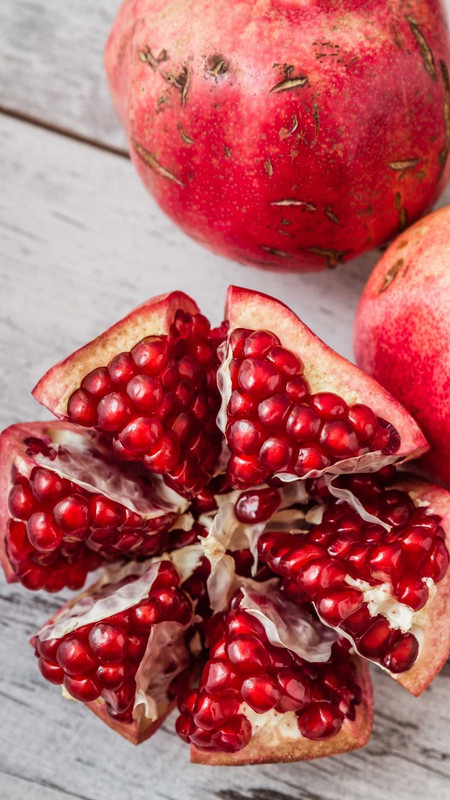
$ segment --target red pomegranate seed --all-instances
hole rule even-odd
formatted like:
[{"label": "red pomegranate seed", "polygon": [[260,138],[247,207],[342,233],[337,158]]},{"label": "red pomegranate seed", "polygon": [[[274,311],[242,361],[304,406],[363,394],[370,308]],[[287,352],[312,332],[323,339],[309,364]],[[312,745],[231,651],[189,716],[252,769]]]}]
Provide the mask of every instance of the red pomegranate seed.
[{"label": "red pomegranate seed", "polygon": [[344,400],[339,396],[330,392],[323,392],[312,395],[311,402],[314,409],[325,419],[333,418],[338,419],[347,419],[348,407]]},{"label": "red pomegranate seed", "polygon": [[97,408],[98,420],[98,424],[104,431],[113,432],[117,432],[127,423],[130,418],[132,413],[130,404],[127,398],[122,393],[114,392],[103,397],[100,401]]},{"label": "red pomegranate seed", "polygon": [[382,581],[389,581],[397,574],[402,565],[402,548],[396,542],[391,544],[382,544],[373,546],[370,551],[368,563],[372,576]]},{"label": "red pomegranate seed", "polygon": [[96,663],[89,650],[88,646],[76,637],[71,638],[64,638],[58,648],[57,653],[57,662],[67,675],[74,676],[82,675],[96,668]]},{"label": "red pomegranate seed", "polygon": [[162,621],[164,612],[157,598],[153,597],[147,599],[131,610],[131,617],[133,626],[138,632],[150,630],[151,626]]},{"label": "red pomegranate seed", "polygon": [[31,485],[34,496],[40,503],[53,504],[61,497],[65,487],[65,482],[54,472],[48,469],[42,468],[35,468],[31,475]]},{"label": "red pomegranate seed", "polygon": [[73,392],[68,401],[67,412],[70,420],[79,425],[86,427],[91,427],[97,424],[97,402],[88,392],[81,388]]},{"label": "red pomegranate seed", "polygon": [[98,623],[91,628],[88,636],[89,646],[96,657],[103,662],[115,662],[122,661],[126,656],[126,637],[119,629],[114,626],[107,623]]},{"label": "red pomegranate seed", "polygon": [[295,405],[287,420],[286,427],[286,433],[296,441],[301,442],[306,442],[314,440],[319,431],[321,423],[321,419],[316,410],[305,405]]},{"label": "red pomegranate seed", "polygon": [[256,406],[256,401],[247,395],[242,393],[235,389],[232,392],[230,399],[229,412],[232,417],[240,419],[247,418],[255,412]]},{"label": "red pomegranate seed", "polygon": [[158,375],[168,363],[169,353],[167,339],[162,337],[147,337],[132,348],[131,352],[131,356],[134,363],[143,373],[150,375]]},{"label": "red pomegranate seed", "polygon": [[405,562],[410,568],[417,570],[422,566],[429,556],[433,547],[434,541],[434,537],[432,533],[417,527],[409,527],[398,536],[402,546],[402,555]]},{"label": "red pomegranate seed", "polygon": [[250,330],[241,328],[237,328],[230,332],[229,341],[230,346],[234,356],[237,358],[243,357],[243,347],[247,337],[251,334]]},{"label": "red pomegranate seed", "polygon": [[11,516],[19,520],[28,520],[31,515],[37,510],[37,505],[36,500],[31,490],[31,486],[27,483],[25,484],[17,484],[12,487],[9,493],[8,500],[8,506]]},{"label": "red pomegranate seed", "polygon": [[213,659],[206,664],[202,677],[202,685],[207,694],[212,695],[230,693],[234,694],[239,691],[242,681],[238,674],[227,660],[220,659]]},{"label": "red pomegranate seed", "polygon": [[325,422],[322,428],[319,439],[321,445],[330,453],[335,457],[343,458],[351,456],[356,454],[359,448],[358,440],[355,432],[350,423],[344,420],[337,420],[330,422]]},{"label": "red pomegranate seed", "polygon": [[429,592],[427,587],[419,577],[413,574],[408,574],[404,573],[394,585],[394,593],[396,598],[401,602],[412,608],[416,612],[425,606],[429,596]]},{"label": "red pomegranate seed", "polygon": [[[306,542],[302,542],[300,537],[300,542],[295,542],[295,538],[290,536],[291,542],[287,537],[286,543],[291,545],[291,549],[282,557],[279,563],[279,567],[283,574],[288,574],[293,576],[296,580],[301,570],[307,566],[310,562],[320,560],[326,558],[326,551],[321,547],[313,543]],[[275,566],[273,559],[269,557],[269,565]]]},{"label": "red pomegranate seed", "polygon": [[112,390],[112,381],[107,368],[101,367],[93,370],[84,377],[81,383],[81,388],[85,390],[94,397],[100,398]]},{"label": "red pomegranate seed", "polygon": [[40,552],[45,553],[55,551],[61,544],[63,536],[62,532],[54,523],[52,516],[50,512],[38,511],[31,515],[26,524],[28,538],[33,547]]},{"label": "red pomegranate seed", "polygon": [[314,740],[320,740],[329,738],[336,735],[342,727],[343,714],[330,703],[320,702],[311,705],[298,715],[298,726],[301,733],[304,737]]},{"label": "red pomegranate seed", "polygon": [[325,623],[333,626],[337,626],[362,606],[363,602],[363,596],[361,592],[355,589],[349,588],[338,588],[330,590],[326,590],[320,599],[317,604],[317,611]]},{"label": "red pomegranate seed", "polygon": [[175,467],[179,460],[181,452],[179,443],[177,438],[172,432],[165,432],[161,438],[156,448],[153,448],[152,452],[144,457],[144,466],[151,471],[164,474],[171,472]]},{"label": "red pomegranate seed", "polygon": [[206,694],[200,694],[197,700],[193,716],[194,723],[199,727],[206,730],[212,730],[216,728],[226,720],[234,716],[238,713],[240,705],[239,699],[231,696],[221,696],[217,695],[213,698]]},{"label": "red pomegranate seed", "polygon": [[269,520],[273,515],[280,505],[281,499],[280,493],[276,488],[266,488],[268,489],[252,490],[241,493],[236,503],[234,510],[236,516],[239,521],[243,523],[257,523]]},{"label": "red pomegranate seed", "polygon": [[242,635],[232,639],[226,647],[227,656],[232,665],[239,671],[245,674],[255,675],[264,672],[269,665],[270,661],[268,654],[265,648],[262,644],[256,637],[248,635]]},{"label": "red pomegranate seed", "polygon": [[320,590],[336,586],[343,583],[347,573],[347,571],[341,563],[328,559],[324,559],[310,562],[298,572],[296,578],[299,586],[311,595],[317,594]]},{"label": "red pomegranate seed", "polygon": [[118,436],[120,442],[127,450],[140,455],[144,455],[160,441],[163,433],[163,428],[161,422],[155,417],[137,417],[130,421],[120,432]]},{"label": "red pomegranate seed", "polygon": [[66,535],[67,541],[67,533],[78,538],[82,536],[87,532],[89,525],[89,508],[87,500],[83,496],[76,494],[72,494],[59,501],[53,508],[53,515],[58,526]]},{"label": "red pomegranate seed", "polygon": [[294,473],[300,477],[303,477],[310,472],[323,470],[331,464],[330,459],[324,451],[317,445],[311,445],[302,447],[298,450],[297,459],[294,468]]},{"label": "red pomegranate seed", "polygon": [[410,633],[406,633],[401,636],[387,651],[381,661],[382,664],[393,673],[396,674],[409,670],[413,665],[417,658],[419,650],[419,646],[416,638]]},{"label": "red pomegranate seed", "polygon": [[124,681],[126,676],[124,664],[120,663],[114,664],[101,664],[96,671],[96,677],[101,686],[107,689],[116,690],[120,688]]},{"label": "red pomegranate seed", "polygon": [[281,696],[281,691],[275,680],[269,675],[265,674],[248,678],[243,682],[241,689],[241,694],[244,701],[257,713],[264,713],[275,707]]},{"label": "red pomegranate seed", "polygon": [[100,696],[100,686],[94,679],[86,677],[77,677],[77,678],[66,675],[64,679],[64,685],[69,694],[77,700],[85,703],[92,702]]},{"label": "red pomegranate seed", "polygon": [[211,743],[213,747],[219,750],[227,752],[236,752],[242,749],[249,743],[252,733],[252,729],[251,724],[247,718],[243,715],[237,715],[222,725],[211,737]]},{"label": "red pomegranate seed", "polygon": [[365,657],[370,658],[381,658],[387,650],[392,638],[392,630],[387,619],[380,617],[374,618],[373,623],[363,635],[357,638],[357,644],[358,652]]},{"label": "red pomegranate seed", "polygon": [[162,387],[160,382],[156,377],[149,375],[141,374],[135,376],[127,383],[126,390],[128,396],[138,411],[145,412],[151,412],[160,407],[164,396]]},{"label": "red pomegranate seed", "polygon": [[65,674],[63,669],[56,663],[48,661],[41,657],[38,662],[39,669],[44,678],[52,684],[61,685],[63,682]]},{"label": "red pomegranate seed", "polygon": [[107,497],[102,495],[92,495],[89,504],[89,510],[92,529],[105,529],[109,530],[120,525],[122,518],[121,509],[119,505]]},{"label": "red pomegranate seed", "polygon": [[[260,402],[258,406],[258,417],[263,426],[269,430],[277,431],[284,430],[286,420],[292,408],[292,403],[284,394],[277,394]],[[233,394],[232,396],[229,409],[230,414],[233,415]]]},{"label": "red pomegranate seed", "polygon": [[278,683],[282,691],[282,695],[277,704],[277,710],[283,713],[289,711],[297,711],[305,706],[311,700],[311,682],[306,674],[287,669],[280,672],[278,676]]},{"label": "red pomegranate seed", "polygon": [[274,436],[267,439],[261,447],[259,455],[259,463],[265,468],[273,472],[283,471],[288,467],[292,457],[292,448],[287,440],[280,436]]},{"label": "red pomegranate seed", "polygon": [[189,735],[192,725],[192,719],[189,717],[183,715],[179,715],[175,722],[175,728],[178,735],[184,742],[189,743],[190,741]]},{"label": "red pomegranate seed", "polygon": [[309,388],[305,379],[301,376],[297,376],[289,381],[286,385],[286,393],[290,400],[295,402],[299,402],[303,401],[308,397],[309,393]]},{"label": "red pomegranate seed", "polygon": [[421,573],[423,577],[430,577],[436,583],[443,579],[447,571],[449,564],[449,554],[444,541],[441,539],[437,539],[430,556],[421,569]]},{"label": "red pomegranate seed", "polygon": [[245,488],[262,482],[267,475],[267,470],[262,468],[259,464],[256,456],[231,456],[228,463],[228,474],[233,483],[236,488]]},{"label": "red pomegranate seed", "polygon": [[272,363],[259,358],[247,358],[240,364],[238,376],[239,387],[243,392],[247,392],[253,397],[263,399],[280,391],[283,387],[283,380],[277,368]]},{"label": "red pomegranate seed", "polygon": [[373,435],[377,426],[377,419],[373,411],[368,406],[361,404],[356,404],[351,406],[348,413],[348,419],[354,428],[356,432],[359,442],[362,444],[366,443]]},{"label": "red pomegranate seed", "polygon": [[129,353],[125,352],[126,353],[120,353],[111,360],[107,368],[112,381],[116,384],[124,385],[131,381],[135,373],[136,368],[134,362]]},{"label": "red pomegranate seed", "polygon": [[227,430],[227,436],[229,444],[234,452],[244,455],[251,455],[258,452],[264,437],[264,432],[262,426],[256,422],[250,420],[242,419],[232,423]]},{"label": "red pomegranate seed", "polygon": [[252,636],[256,635],[261,641],[265,641],[265,633],[264,628],[260,621],[251,614],[241,610],[240,607],[228,613],[226,623],[226,630],[229,637],[233,637],[247,634]]},{"label": "red pomegranate seed", "polygon": [[359,634],[366,630],[372,622],[373,618],[370,614],[367,606],[363,605],[356,611],[346,618],[346,620],[341,624],[342,629],[354,636],[355,634]]},{"label": "red pomegranate seed", "polygon": [[268,360],[274,363],[279,370],[287,377],[291,378],[299,374],[303,371],[303,365],[299,358],[285,348],[274,345],[267,354]]},{"label": "red pomegranate seed", "polygon": [[271,348],[280,344],[280,340],[273,333],[263,330],[257,330],[248,335],[243,344],[242,351],[242,357],[259,357],[261,358],[266,355]]}]

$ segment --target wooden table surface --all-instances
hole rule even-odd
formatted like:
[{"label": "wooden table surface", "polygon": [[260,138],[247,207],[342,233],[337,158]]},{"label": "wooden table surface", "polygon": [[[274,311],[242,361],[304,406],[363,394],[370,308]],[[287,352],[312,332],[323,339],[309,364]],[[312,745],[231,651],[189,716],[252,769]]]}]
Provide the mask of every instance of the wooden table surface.
[{"label": "wooden table surface", "polygon": [[[335,271],[301,277],[258,271],[215,257],[184,236],[162,214],[143,189],[127,157],[124,137],[111,107],[102,66],[102,49],[119,0],[1,0],[0,5],[0,354],[0,426],[47,416],[28,393],[43,371],[149,296],[178,287],[194,295],[206,313],[219,322],[226,286],[231,282],[269,292],[288,302],[322,338],[351,359],[351,326],[359,294],[379,254],[370,253]],[[5,800],[214,800],[407,800],[413,797],[441,800],[450,797],[450,729],[447,710],[450,699],[450,663],[420,699],[414,699],[380,672],[373,669],[377,714],[372,738],[366,749],[338,757],[301,764],[260,766],[233,769],[190,766],[187,747],[175,736],[171,718],[156,737],[136,749],[113,733],[78,704],[63,701],[58,689],[41,679],[27,639],[61,604],[67,596],[29,593],[0,579],[0,799]],[[450,201],[449,189],[440,204]]]}]

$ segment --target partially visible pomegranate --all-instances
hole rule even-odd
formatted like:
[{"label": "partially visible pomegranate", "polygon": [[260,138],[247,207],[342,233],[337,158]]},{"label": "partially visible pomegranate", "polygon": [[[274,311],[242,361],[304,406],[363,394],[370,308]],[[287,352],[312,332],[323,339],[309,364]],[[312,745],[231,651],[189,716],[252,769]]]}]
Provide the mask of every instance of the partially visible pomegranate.
[{"label": "partially visible pomegranate", "polygon": [[180,578],[176,567],[169,561],[155,561],[106,572],[98,583],[66,605],[32,640],[41,673],[45,679],[55,684],[62,684],[69,697],[83,703],[111,727],[135,744],[149,737],[161,724],[173,706],[174,698],[171,687],[180,673],[190,667],[191,655],[184,638],[192,620],[192,603],[188,596],[179,586]]},{"label": "partially visible pomegranate", "polygon": [[214,628],[207,661],[197,690],[182,695],[178,701],[181,714],[176,723],[178,734],[193,745],[191,759],[197,763],[226,764],[303,760],[343,752],[363,746],[369,738],[372,721],[372,697],[368,673],[362,662],[350,657],[345,641],[335,641],[311,616],[307,608],[300,609],[277,591],[272,582],[258,586],[250,582],[232,600],[228,611]]},{"label": "partially visible pomegranate", "polygon": [[[294,583],[294,598],[312,602],[322,622],[348,637],[359,654],[380,664],[413,694],[420,694],[443,666],[450,652],[450,631],[446,618],[450,589],[449,551],[450,545],[450,493],[438,486],[398,474],[387,479],[373,475],[343,476],[328,489],[342,499],[334,500],[328,492],[328,504],[313,511],[305,518],[315,522],[308,531],[297,534],[273,530],[262,535],[258,543],[259,556],[276,573],[283,577],[287,594],[291,596]],[[316,489],[313,483],[311,489],[313,497]]]},{"label": "partially visible pomegranate", "polygon": [[[167,487],[159,476],[138,476],[128,466],[117,461],[105,442],[95,433],[63,422],[31,423],[12,426],[3,432],[0,438],[0,522],[2,529],[0,544],[0,559],[8,580],[19,580],[28,589],[58,592],[65,586],[76,590],[83,586],[87,573],[106,561],[116,560],[125,555],[129,558],[148,557],[179,546],[179,531],[172,529],[188,505],[185,500]],[[192,519],[188,526],[194,527]]]},{"label": "partially visible pomegranate", "polygon": [[450,486],[450,401],[449,384],[450,362],[450,207],[447,206],[422,220],[406,231],[392,244],[374,269],[360,300],[354,329],[354,346],[358,364],[397,397],[420,423],[432,447],[421,461],[424,470],[435,479]]},{"label": "partially visible pomegranate", "polygon": [[431,207],[449,176],[450,48],[442,3],[437,0],[341,0],[337,3],[320,0],[273,0],[269,3],[252,0],[127,0],[121,5],[106,50],[106,68],[114,102],[129,139],[131,156],[145,184],[165,212],[192,237],[228,258],[257,266],[296,271],[334,268],[340,263],[391,238]]}]

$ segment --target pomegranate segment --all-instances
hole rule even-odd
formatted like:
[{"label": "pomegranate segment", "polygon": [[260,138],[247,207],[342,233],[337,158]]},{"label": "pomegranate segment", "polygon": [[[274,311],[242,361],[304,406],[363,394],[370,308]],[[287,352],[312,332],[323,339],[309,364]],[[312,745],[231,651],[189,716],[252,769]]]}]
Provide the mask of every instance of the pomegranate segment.
[{"label": "pomegranate segment", "polygon": [[[306,647],[309,639],[319,636],[319,628],[305,608],[301,611],[283,598],[272,585],[269,596],[253,585],[247,592],[238,592],[231,601],[229,609],[218,621],[211,620],[211,637],[209,655],[198,688],[180,696],[178,706],[181,713],[176,726],[181,739],[194,745],[194,751],[234,754],[243,751],[240,763],[245,763],[245,748],[261,746],[263,751],[269,740],[275,746],[278,741],[295,742],[295,759],[303,759],[305,750],[304,739],[320,742],[336,737],[335,752],[341,752],[338,737],[341,729],[351,726],[359,714],[362,692],[356,665],[349,655],[349,645],[343,640],[330,642],[309,661],[286,647],[272,630],[276,620],[281,628],[294,618],[303,629]],[[361,746],[361,742],[355,740],[343,749]],[[371,699],[365,695],[363,702],[366,708]],[[308,758],[313,751],[307,744]],[[303,652],[301,636],[298,649]]]},{"label": "pomegranate segment", "polygon": [[[355,496],[361,505],[365,518],[346,501],[333,499],[322,481],[311,481],[310,491],[322,499],[328,494],[328,503],[323,509],[322,520],[308,532],[294,537],[282,531],[270,531],[263,534],[258,543],[259,557],[287,582],[293,582],[300,591],[300,598],[313,602],[321,620],[350,638],[360,654],[379,663],[392,673],[398,674],[410,671],[418,658],[427,618],[426,612],[448,571],[449,559],[445,533],[440,516],[432,513],[432,508],[414,504],[414,495],[387,482],[390,473],[342,476],[336,480],[337,489]],[[288,585],[288,595],[294,596]]]},{"label": "pomegranate segment", "polygon": [[[34,390],[35,396],[51,410],[78,425],[94,428],[111,439],[117,458],[140,463],[151,472],[163,475],[166,482],[187,497],[195,496],[205,485],[213,473],[221,451],[221,436],[216,424],[216,417],[220,404],[216,381],[218,361],[217,348],[226,333],[223,328],[211,329],[208,320],[196,310],[195,304],[179,292],[162,298],[158,298],[135,310],[131,315],[47,373]],[[57,392],[56,382],[70,386],[71,390],[64,399]],[[90,369],[80,375],[80,362],[89,364]],[[139,322],[148,334],[142,338]],[[136,327],[135,340],[129,333]],[[161,313],[165,314],[161,329]]]},{"label": "pomegranate segment", "polygon": [[[191,657],[185,641],[185,634],[192,621],[192,601],[179,585],[180,577],[176,568],[170,561],[128,565],[126,570],[112,572],[79,598],[71,602],[45,626],[32,640],[41,673],[46,680],[61,685],[72,698],[85,704],[125,737],[136,743],[147,737],[169,712],[173,702],[177,676],[189,667]],[[185,685],[190,681],[186,674]]]},{"label": "pomegranate segment", "polygon": [[[4,530],[3,559],[8,579],[19,580],[27,589],[57,592],[63,588],[80,589],[85,582],[87,573],[101,564],[124,556],[129,558],[148,557],[179,546],[180,532],[173,529],[186,505],[184,500],[155,479],[141,479],[125,466],[120,466],[97,436],[66,423],[56,422],[12,426],[2,434],[0,445],[2,464],[2,525]],[[187,544],[186,533],[193,539],[199,535],[194,525],[192,530],[185,533],[183,544]]]}]

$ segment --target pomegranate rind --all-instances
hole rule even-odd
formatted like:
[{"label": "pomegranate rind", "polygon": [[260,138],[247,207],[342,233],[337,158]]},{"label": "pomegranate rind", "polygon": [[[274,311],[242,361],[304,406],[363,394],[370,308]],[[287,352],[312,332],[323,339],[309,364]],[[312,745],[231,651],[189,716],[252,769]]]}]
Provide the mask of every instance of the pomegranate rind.
[{"label": "pomegranate rind", "polygon": [[399,449],[392,457],[384,457],[385,461],[400,461],[416,458],[428,450],[429,446],[416,422],[397,400],[374,380],[322,342],[285,304],[265,294],[236,286],[229,286],[225,310],[225,318],[229,323],[230,329],[243,328],[254,330],[265,329],[277,335],[284,346],[300,357],[304,365],[304,375],[312,393],[330,391],[339,395],[350,405],[357,403],[367,404],[376,415],[388,421],[395,427],[401,438]]},{"label": "pomegranate rind", "polygon": [[[423,640],[421,644],[418,657],[412,668],[404,673],[390,675],[413,695],[419,696],[434,679],[443,667],[450,655],[450,626],[448,621],[450,613],[450,567],[445,576],[436,586],[436,594],[430,602],[428,607],[426,620],[423,626]],[[446,535],[445,543],[450,553],[450,492],[435,484],[411,477],[407,480],[396,483],[394,487],[407,492],[418,502],[428,504],[431,513],[441,516],[441,523]]]},{"label": "pomegranate rind", "polygon": [[360,659],[354,658],[357,668],[357,682],[362,690],[362,702],[356,709],[356,717],[354,721],[345,719],[339,733],[327,740],[314,741],[301,736],[297,739],[269,742],[260,740],[258,735],[254,735],[246,747],[235,753],[218,752],[203,750],[191,746],[191,763],[215,766],[232,766],[269,763],[277,763],[312,760],[318,758],[340,754],[364,747],[369,740],[372,729],[374,711],[372,686],[367,665]]},{"label": "pomegranate rind", "polygon": [[191,314],[199,313],[198,305],[183,292],[175,291],[170,293],[160,295],[148,300],[91,341],[51,368],[36,385],[32,393],[37,400],[61,419],[67,415],[67,405],[70,395],[79,387],[84,376],[97,367],[106,366],[116,354],[130,351],[132,347],[144,338],[150,336],[166,335],[178,309]]}]

